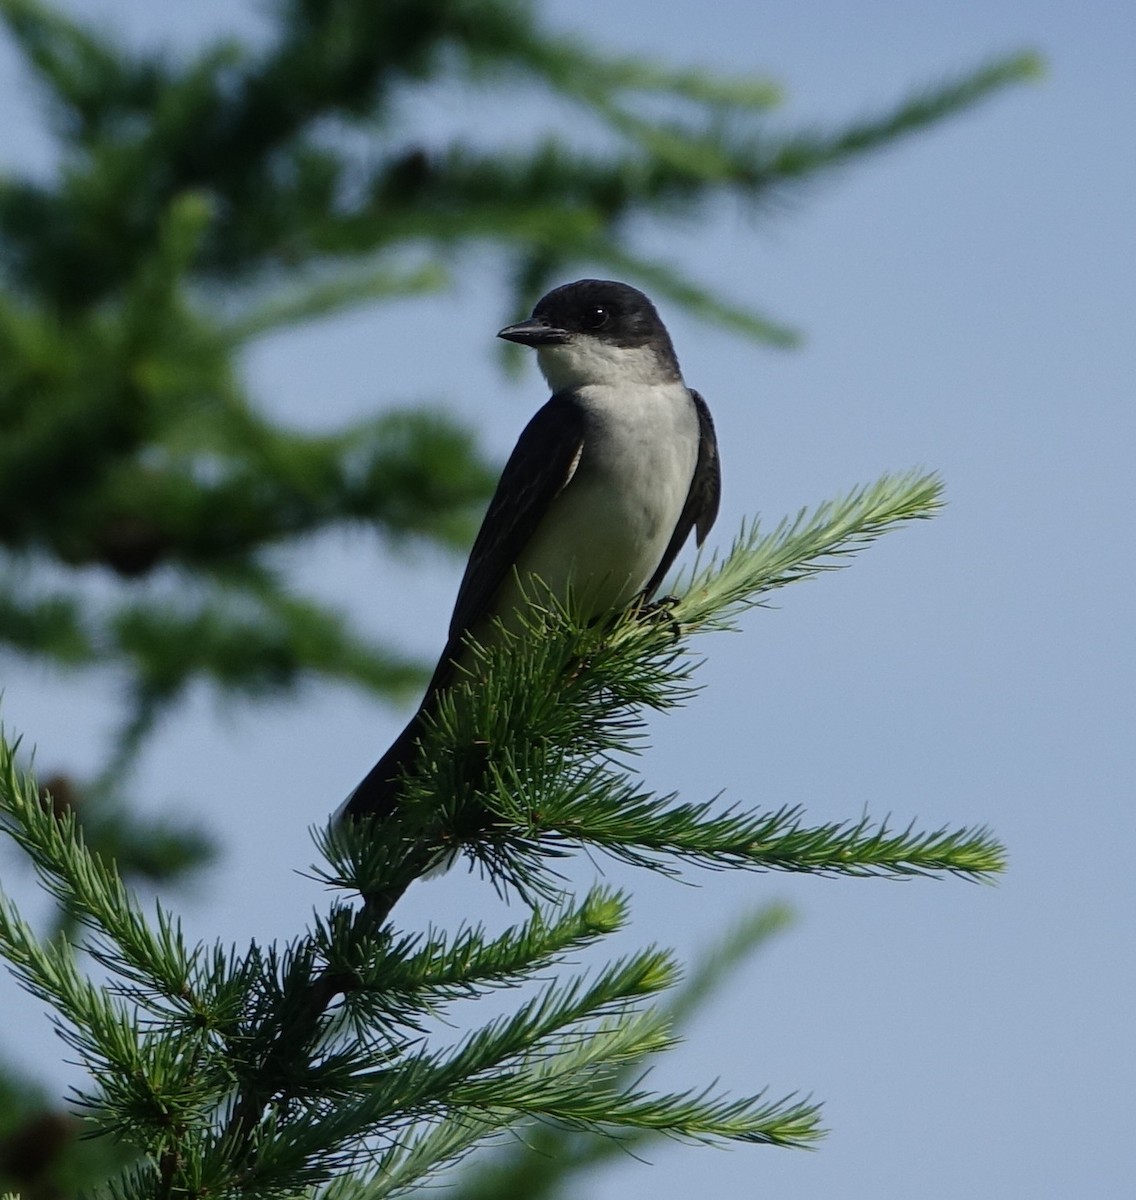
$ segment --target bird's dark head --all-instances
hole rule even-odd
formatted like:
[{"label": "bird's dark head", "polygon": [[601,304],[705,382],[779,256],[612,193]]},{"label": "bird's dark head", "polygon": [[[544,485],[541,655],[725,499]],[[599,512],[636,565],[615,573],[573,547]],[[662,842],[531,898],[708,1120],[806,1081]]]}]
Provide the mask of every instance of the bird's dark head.
[{"label": "bird's dark head", "polygon": [[537,349],[539,365],[553,389],[609,384],[622,385],[669,382],[681,378],[671,340],[652,302],[641,291],[620,282],[588,279],[561,286],[547,293],[535,306],[531,319],[503,328],[497,336]]}]

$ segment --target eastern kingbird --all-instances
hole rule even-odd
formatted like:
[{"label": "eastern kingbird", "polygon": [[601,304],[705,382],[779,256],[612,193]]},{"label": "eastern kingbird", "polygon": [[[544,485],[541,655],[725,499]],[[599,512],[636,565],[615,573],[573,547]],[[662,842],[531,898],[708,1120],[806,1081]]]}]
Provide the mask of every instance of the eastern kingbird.
[{"label": "eastern kingbird", "polygon": [[554,395],[528,423],[508,460],[470,554],[451,619],[448,640],[420,706],[398,738],[347,799],[339,813],[348,818],[389,815],[397,804],[401,776],[413,766],[422,725],[462,662],[467,636],[484,643],[497,626],[519,632],[518,613],[534,593],[567,602],[587,620],[652,597],[693,529],[701,546],[718,513],[721,474],[713,422],[702,396],[685,386],[670,337],[649,298],[623,283],[588,279],[555,288],[537,303],[530,319],[503,328],[497,336],[536,349],[539,366]]}]

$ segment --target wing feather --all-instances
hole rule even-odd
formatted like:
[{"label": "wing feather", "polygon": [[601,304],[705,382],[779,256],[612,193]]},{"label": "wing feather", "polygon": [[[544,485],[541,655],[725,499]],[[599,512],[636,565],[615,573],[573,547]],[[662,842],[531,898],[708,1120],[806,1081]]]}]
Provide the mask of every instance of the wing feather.
[{"label": "wing feather", "polygon": [[569,483],[580,460],[584,441],[584,412],[571,393],[557,393],[534,416],[523,431],[505,467],[470,554],[459,590],[449,629],[449,639],[452,646],[485,615],[495,595],[535,531],[556,495]]},{"label": "wing feather", "polygon": [[716,435],[710,411],[702,396],[691,388],[690,394],[695,406],[699,424],[699,444],[696,465],[687,498],[671,539],[657,569],[643,591],[648,599],[656,592],[693,529],[696,533],[697,544],[701,546],[713,525],[719,512],[721,489],[721,473]]}]

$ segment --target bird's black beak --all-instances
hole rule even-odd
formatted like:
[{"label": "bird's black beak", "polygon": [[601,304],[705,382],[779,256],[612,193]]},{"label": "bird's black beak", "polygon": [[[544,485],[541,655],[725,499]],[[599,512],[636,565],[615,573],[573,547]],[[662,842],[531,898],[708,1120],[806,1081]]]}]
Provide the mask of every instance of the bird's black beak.
[{"label": "bird's black beak", "polygon": [[497,336],[506,340],[532,347],[561,344],[568,342],[570,335],[568,331],[551,325],[540,319],[530,319],[506,327],[500,330]]}]

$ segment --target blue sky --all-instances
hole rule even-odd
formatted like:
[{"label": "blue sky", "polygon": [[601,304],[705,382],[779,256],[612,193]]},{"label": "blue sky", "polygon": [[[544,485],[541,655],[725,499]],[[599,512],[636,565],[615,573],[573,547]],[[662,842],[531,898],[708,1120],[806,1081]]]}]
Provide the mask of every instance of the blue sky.
[{"label": "blue sky", "polygon": [[[817,1153],[663,1146],[588,1183],[596,1200],[715,1195],[930,1199],[1130,1195],[1136,1175],[1133,1079],[1133,694],[1132,541],[1136,284],[1135,9],[1127,2],[942,5],[878,2],[634,3],[548,8],[551,22],[627,51],[769,75],[785,84],[787,121],[847,118],[1003,50],[1034,46],[1050,61],[1048,78],[844,173],[755,221],[725,208],[699,228],[641,230],[641,244],[799,326],[807,340],[793,353],[756,348],[664,308],[688,381],[710,400],[724,451],[725,501],[714,539],[724,545],[746,515],[779,516],[892,470],[925,464],[945,475],[950,507],[934,522],[891,535],[842,572],[782,593],[778,608],[750,615],[744,633],[705,641],[704,692],[690,708],[657,724],[642,770],[652,787],[761,805],[802,804],[817,821],[871,814],[928,825],[990,823],[1010,847],[1010,871],[997,887],[707,874],[688,886],[609,869],[635,892],[635,938],[667,942],[688,957],[748,905],[785,898],[799,922],[707,1009],[659,1077],[665,1085],[718,1079],[732,1090],[804,1091],[825,1100],[830,1137]],[[193,798],[230,847],[225,860],[183,905],[190,933],[240,942],[289,936],[323,899],[296,871],[312,861],[306,830],[355,783],[403,720],[343,690],[310,689],[296,706],[224,709],[204,690],[157,738],[136,780],[155,812]],[[510,383],[498,375],[492,335],[507,316],[490,260],[471,260],[453,295],[265,341],[247,357],[248,380],[266,406],[303,425],[343,421],[395,400],[441,399],[476,423],[501,456],[544,394],[534,368]],[[438,650],[462,563],[426,553],[391,561],[364,534],[310,550],[297,570],[308,585],[349,605],[362,623],[428,655]],[[94,765],[111,717],[115,680],[68,680],[5,661],[3,718],[53,761],[65,738],[73,770]],[[131,0],[90,0],[75,9],[106,16],[142,40],[200,40],[219,28],[256,31],[256,9],[208,2],[168,9]],[[455,875],[415,889],[398,912],[407,924],[504,915],[481,881]],[[0,50],[6,161],[42,163],[46,144],[8,48]],[[0,999],[29,1031],[19,1051],[37,1071],[57,1053],[45,1019],[5,981]],[[425,318],[452,331],[444,353],[423,353]],[[442,96],[433,119],[455,121]]]}]

